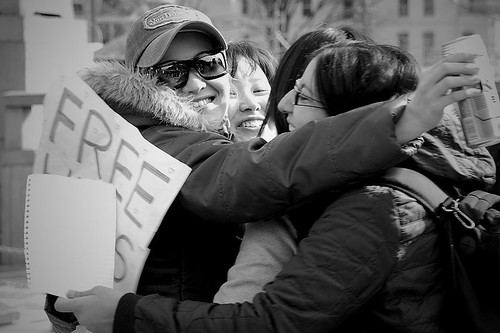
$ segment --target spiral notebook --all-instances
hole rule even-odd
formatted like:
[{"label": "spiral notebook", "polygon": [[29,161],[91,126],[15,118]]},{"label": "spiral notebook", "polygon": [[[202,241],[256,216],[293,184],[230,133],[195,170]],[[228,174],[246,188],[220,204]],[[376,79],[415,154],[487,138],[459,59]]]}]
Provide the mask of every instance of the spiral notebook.
[{"label": "spiral notebook", "polygon": [[40,174],[32,174],[27,177],[24,226],[25,230],[24,251],[28,286],[33,290],[65,297],[68,290],[87,290],[98,284],[113,288],[116,223],[116,191],[114,185],[97,180],[79,179],[56,175]]}]

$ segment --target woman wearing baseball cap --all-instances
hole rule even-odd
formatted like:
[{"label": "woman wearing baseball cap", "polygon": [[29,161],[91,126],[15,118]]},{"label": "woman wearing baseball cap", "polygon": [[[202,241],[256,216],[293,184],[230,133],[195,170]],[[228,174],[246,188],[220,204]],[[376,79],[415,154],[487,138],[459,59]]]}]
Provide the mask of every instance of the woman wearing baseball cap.
[{"label": "woman wearing baseball cap", "polygon": [[[360,109],[311,123],[291,133],[285,133],[268,142],[258,137],[247,142],[233,143],[224,134],[224,121],[229,90],[229,79],[224,51],[226,45],[222,37],[201,13],[189,8],[166,4],[147,12],[133,26],[127,42],[126,59],[127,68],[111,64],[102,64],[82,72],[82,77],[114,110],[136,125],[146,139],[192,168],[192,172],[165,217],[150,246],[151,250],[136,294],[127,294],[104,288],[95,288],[86,292],[69,294],[71,299],[59,299],[56,304],[58,310],[75,313],[80,322],[95,333],[111,331],[118,302],[120,314],[133,314],[135,305],[142,300],[140,296],[155,293],[172,298],[172,304],[179,300],[210,301],[220,285],[225,279],[227,270],[233,262],[239,246],[234,225],[282,215],[291,207],[322,193],[360,181],[407,158],[400,146],[435,126],[441,118],[444,106],[458,99],[467,98],[468,90],[445,95],[450,85],[469,84],[469,75],[448,81],[449,66],[443,66],[419,88],[412,102],[405,108],[389,103],[369,107],[370,113]],[[472,74],[463,63],[472,60],[458,59],[452,73]],[[151,307],[151,316],[168,316],[164,309]],[[138,319],[147,326],[149,313],[142,320],[133,315],[130,320]],[[118,320],[114,325],[126,325]]]},{"label": "woman wearing baseball cap", "polygon": [[[153,9],[147,12],[132,25],[126,44],[125,57],[125,64],[131,69],[150,74],[157,78],[157,83],[174,89],[179,96],[187,96],[196,112],[202,115],[204,119],[210,123],[212,129],[219,130],[224,126],[228,106],[229,80],[226,70],[227,64],[225,53],[227,46],[225,39],[205,14],[191,8],[177,5],[165,5]],[[190,75],[191,70],[195,71],[196,75]]]}]

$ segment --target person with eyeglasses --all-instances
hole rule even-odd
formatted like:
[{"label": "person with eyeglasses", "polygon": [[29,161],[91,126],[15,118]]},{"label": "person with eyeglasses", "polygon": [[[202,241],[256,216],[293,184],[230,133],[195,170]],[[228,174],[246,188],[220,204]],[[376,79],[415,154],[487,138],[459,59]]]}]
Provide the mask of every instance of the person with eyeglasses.
[{"label": "person with eyeglasses", "polygon": [[[280,124],[275,124],[274,120],[269,122],[269,114],[275,113],[277,104],[272,102],[276,97],[277,91],[290,90],[293,86],[287,87],[287,83],[298,76],[297,72],[304,71],[309,55],[324,45],[337,43],[347,40],[358,40],[373,42],[363,35],[348,27],[340,27],[321,29],[307,33],[294,42],[282,57],[278,70],[270,71],[268,56],[260,57],[261,51],[244,41],[230,43],[227,52],[233,80],[243,81],[234,87],[237,92],[234,97],[238,109],[233,111],[230,106],[230,122],[233,127],[233,118],[239,119],[253,111],[248,105],[252,98],[248,96],[255,88],[261,90],[264,72],[273,87],[265,96],[265,102],[260,93],[256,93],[252,105],[257,109],[257,99],[263,103],[259,110],[264,116],[264,120],[258,132],[247,130],[247,137],[261,136],[266,138],[276,135],[276,128],[281,128]],[[214,298],[215,303],[251,302],[256,293],[261,291],[266,283],[272,281],[283,265],[296,252],[297,244],[297,233],[287,217],[283,216],[272,220],[246,224],[239,253],[233,266],[229,269],[227,281],[220,287]],[[276,71],[278,75],[277,82],[273,78]],[[262,73],[258,73],[259,66],[263,69]],[[269,113],[266,105],[271,104]],[[255,70],[251,71],[254,66]]]},{"label": "person with eyeglasses", "polygon": [[[446,65],[439,66],[440,78],[426,84],[405,108],[390,104],[372,108],[372,112],[353,111],[337,117],[326,118],[288,134],[280,135],[268,142],[258,138],[245,142],[234,143],[226,137],[227,99],[229,95],[229,74],[206,80],[197,70],[208,76],[202,69],[191,68],[184,86],[186,67],[157,69],[156,64],[191,60],[226,47],[225,41],[206,16],[188,7],[172,5],[163,5],[146,12],[131,27],[126,46],[126,69],[107,64],[81,73],[85,80],[117,112],[137,126],[145,138],[190,167],[192,171],[170,208],[149,247],[151,251],[143,271],[136,294],[125,294],[98,286],[87,292],[68,294],[71,299],[57,299],[54,308],[63,312],[73,312],[80,323],[95,333],[114,330],[118,332],[134,329],[135,324],[144,325],[143,331],[152,331],[155,324],[167,320],[164,299],[167,303],[187,300],[210,301],[216,290],[225,279],[226,272],[234,260],[239,244],[235,236],[234,224],[264,220],[283,215],[291,207],[327,191],[338,190],[347,185],[359,181],[408,157],[401,145],[436,125],[445,105],[478,93],[470,89],[448,93],[448,88],[471,84],[474,70],[466,65],[472,61],[469,56],[452,57],[445,62],[453,64],[453,71]],[[135,309],[149,312],[144,320],[135,321]],[[368,142],[359,142],[367,134],[373,139]],[[332,147],[326,138],[342,143]],[[155,305],[157,295],[168,296]],[[465,74],[459,77],[453,77],[457,73]]]},{"label": "person with eyeglasses", "polygon": [[[275,332],[321,332],[325,331],[346,332],[447,332],[456,320],[456,314],[449,310],[455,305],[447,303],[447,279],[441,252],[446,250],[440,243],[440,226],[437,219],[412,197],[393,188],[384,185],[380,178],[375,177],[360,186],[354,186],[340,195],[320,198],[303,209],[310,214],[300,217],[313,221],[309,234],[300,240],[298,254],[287,263],[277,278],[255,297],[253,312],[262,313],[261,309],[279,308],[269,320],[257,318],[238,321],[229,319],[236,310],[226,308],[217,313],[217,309],[210,308],[220,321],[224,311],[228,314],[226,323],[219,324],[208,314],[202,324],[200,317],[206,309],[201,307],[192,316],[197,318],[197,329],[203,328],[207,332],[246,331],[239,327],[258,327]],[[310,122],[348,112],[354,108],[380,101],[398,99],[405,104],[410,100],[420,78],[417,61],[402,49],[392,46],[353,42],[326,46],[314,53],[302,76],[296,81],[295,88],[281,99],[278,108],[286,116],[290,131],[296,131]],[[478,190],[488,190],[494,183],[495,173],[494,160],[485,148],[473,149],[467,147],[457,114],[452,107],[446,109],[439,125],[407,147],[413,151],[412,157],[399,165],[425,174],[442,186],[462,194]],[[304,220],[297,220],[297,215],[290,215],[293,225],[303,224]],[[249,315],[250,311],[240,311],[242,317]],[[282,74],[278,69],[276,79]]]},{"label": "person with eyeglasses", "polygon": [[[286,215],[269,221],[261,221],[254,223],[247,223],[238,255],[234,264],[228,271],[228,279],[219,289],[214,298],[215,303],[251,302],[256,293],[262,291],[265,284],[272,281],[282,268],[283,264],[290,259],[297,249],[298,236],[297,231]],[[310,55],[324,45],[336,44],[350,40],[358,40],[373,43],[369,38],[347,26],[340,26],[333,28],[326,28],[308,32],[297,39],[283,55],[276,73],[277,77],[275,82],[273,73],[272,88],[265,102],[270,106],[266,109],[264,121],[258,133],[254,135],[265,137],[271,133],[269,127],[273,129],[273,135],[278,134],[274,131],[278,129],[283,132],[283,121],[286,125],[286,120],[281,121],[273,115],[271,122],[269,115],[278,112],[276,100],[278,92],[282,92],[283,96],[290,90],[297,87],[293,86],[294,79],[302,73],[308,62]],[[229,64],[235,63],[236,59],[247,57],[253,60],[257,69],[261,62],[255,56],[247,56],[256,52],[245,42],[229,44],[228,53]],[[248,82],[259,82],[255,75],[248,75]],[[232,65],[231,73],[241,71],[240,66]],[[245,106],[247,102],[243,100],[237,104]],[[238,99],[245,96],[243,92],[239,92]],[[231,75],[235,78],[242,80],[241,76]],[[297,93],[296,100],[297,105],[299,96]],[[263,64],[261,68],[268,68]],[[264,72],[269,73],[269,68]],[[313,114],[318,112],[312,110]]]},{"label": "person with eyeglasses", "polygon": [[[285,97],[280,99],[282,104],[279,111],[285,118],[289,127],[286,131],[292,131],[303,126],[309,122],[332,116],[363,105],[395,98],[412,92],[416,89],[418,66],[413,58],[397,48],[385,45],[372,49],[362,49],[364,43],[352,50],[334,55],[350,55],[336,60],[324,61],[328,68],[350,68],[340,75],[323,74],[322,84],[315,82],[308,71],[309,77],[296,79],[292,91]],[[214,299],[214,303],[252,302],[255,295],[264,289],[265,284],[274,280],[277,274],[296,251],[297,243],[304,238],[308,228],[304,228],[304,222],[316,214],[310,209],[304,209],[306,213],[294,213],[271,222],[247,224],[238,256],[235,263],[228,273],[228,280],[220,289]],[[312,54],[317,53],[320,48],[338,45],[346,42],[344,30],[349,27],[339,27],[318,30],[308,33],[292,44],[283,57],[287,62],[281,64],[275,75],[278,82],[286,82],[297,76],[296,71],[303,72]],[[493,181],[493,169],[490,156],[483,150],[477,150],[464,154],[462,149],[458,152],[454,152],[452,156],[461,156],[457,164],[472,163],[476,166],[470,169],[469,177],[478,177],[482,174],[489,176],[484,178],[484,188]],[[322,101],[317,92],[313,92],[314,86],[319,86],[330,102],[326,104]],[[427,168],[434,166],[454,169],[446,163],[430,163],[424,158]],[[446,151],[454,151],[450,143],[445,141]],[[366,51],[370,57],[359,58],[364,54],[360,51]],[[423,157],[428,150],[428,146],[423,146]],[[450,183],[459,182],[459,179],[450,179]],[[363,72],[365,80],[356,75]],[[373,43],[364,38],[360,38],[361,41]],[[433,152],[434,156],[442,155],[440,152]],[[447,125],[453,131],[456,126]],[[423,141],[415,141],[418,147]],[[345,58],[352,59],[349,63]]]},{"label": "person with eyeglasses", "polygon": [[[322,28],[305,33],[298,38],[283,55],[279,63],[277,71],[280,75],[279,79],[273,81],[269,98],[268,110],[264,121],[264,125],[271,124],[275,127],[277,134],[289,132],[289,126],[286,120],[286,115],[278,110],[278,103],[289,91],[293,90],[297,79],[301,76],[307,65],[310,60],[310,55],[321,47],[330,44],[334,44],[343,40],[363,41],[369,43],[375,43],[372,39],[349,26],[345,25],[338,25],[340,26]],[[263,133],[261,129],[260,136]]]}]

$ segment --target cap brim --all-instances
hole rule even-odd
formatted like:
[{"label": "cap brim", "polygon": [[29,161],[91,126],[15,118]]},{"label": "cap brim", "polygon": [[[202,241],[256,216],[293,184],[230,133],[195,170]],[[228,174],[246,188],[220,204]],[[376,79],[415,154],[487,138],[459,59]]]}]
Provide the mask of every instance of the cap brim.
[{"label": "cap brim", "polygon": [[158,63],[166,52],[172,41],[179,32],[187,30],[192,31],[197,31],[208,34],[210,36],[215,40],[222,49],[227,49],[227,45],[225,40],[219,31],[211,25],[204,22],[187,22],[180,25],[174,29],[167,31],[157,37],[147,46],[137,62],[137,67],[149,67]]}]

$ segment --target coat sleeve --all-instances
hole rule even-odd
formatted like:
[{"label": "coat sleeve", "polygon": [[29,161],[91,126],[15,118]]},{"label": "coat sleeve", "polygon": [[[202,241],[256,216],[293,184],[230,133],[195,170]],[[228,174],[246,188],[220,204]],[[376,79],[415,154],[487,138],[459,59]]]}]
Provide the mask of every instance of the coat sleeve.
[{"label": "coat sleeve", "polygon": [[[181,302],[155,295],[136,297],[129,303],[124,297],[120,302],[120,310],[116,312],[115,323],[129,326],[129,332],[207,332],[227,333],[275,332],[282,333],[305,332],[329,332],[340,325],[373,297],[382,287],[395,264],[399,235],[395,222],[396,218],[392,192],[385,191],[370,191],[365,188],[342,197],[327,208],[322,216],[314,224],[308,237],[300,243],[297,255],[287,263],[274,282],[267,284],[262,292],[255,296],[253,303],[219,304],[185,301]],[[128,311],[121,310],[128,307]]]},{"label": "coat sleeve", "polygon": [[[179,150],[174,150],[171,145],[175,140],[164,140],[155,144],[191,167],[192,171],[177,197],[179,203],[193,213],[208,221],[217,222],[243,223],[271,219],[285,214],[287,209],[313,196],[326,191],[340,190],[348,184],[358,181],[399,163],[408,156],[402,150],[395,137],[393,115],[396,107],[390,102],[375,104],[333,117],[329,117],[309,124],[293,132],[280,135],[268,143],[258,138],[250,141],[233,144],[219,139],[190,144]],[[191,132],[192,140],[200,133]]]}]

